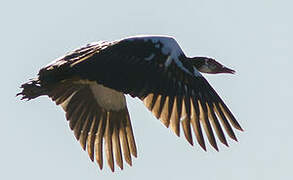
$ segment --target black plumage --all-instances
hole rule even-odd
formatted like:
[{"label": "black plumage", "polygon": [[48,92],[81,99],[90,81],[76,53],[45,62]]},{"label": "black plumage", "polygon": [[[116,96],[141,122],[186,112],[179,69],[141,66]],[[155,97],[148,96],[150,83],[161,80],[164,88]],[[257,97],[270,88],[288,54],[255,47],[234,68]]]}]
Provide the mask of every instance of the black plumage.
[{"label": "black plumage", "polygon": [[77,49],[53,62],[40,70],[37,78],[20,86],[24,89],[17,95],[23,95],[22,99],[32,99],[42,95],[47,95],[65,110],[70,127],[74,132],[76,138],[80,141],[82,148],[87,150],[92,161],[95,157],[101,169],[103,165],[103,141],[105,146],[105,152],[109,166],[114,172],[114,159],[119,167],[123,169],[123,157],[128,164],[132,164],[131,155],[137,157],[137,152],[129,115],[126,105],[124,94],[129,94],[142,100],[146,106],[166,127],[170,127],[176,135],[180,136],[180,124],[182,124],[184,134],[188,142],[193,145],[192,128],[199,145],[206,151],[206,147],[203,132],[207,135],[207,139],[214,148],[218,150],[215,134],[223,144],[228,145],[222,126],[232,139],[237,140],[232,127],[242,131],[242,129],[231,112],[216,92],[199,72],[216,73],[234,73],[234,71],[216,63],[210,58],[201,57],[190,58],[186,57],[177,43],[173,38],[165,36],[138,36],[110,42],[104,41],[90,44],[84,47]]}]

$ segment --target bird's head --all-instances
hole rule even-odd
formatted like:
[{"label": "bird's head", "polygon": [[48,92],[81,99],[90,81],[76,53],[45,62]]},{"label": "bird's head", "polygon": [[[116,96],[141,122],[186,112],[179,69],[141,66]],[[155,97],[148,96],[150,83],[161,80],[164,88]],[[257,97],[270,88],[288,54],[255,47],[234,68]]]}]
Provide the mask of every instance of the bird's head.
[{"label": "bird's head", "polygon": [[194,65],[197,70],[203,73],[215,74],[222,73],[229,73],[234,74],[235,72],[235,71],[231,69],[226,67],[218,62],[212,58],[206,57],[195,57],[191,58],[191,60],[192,65]]}]

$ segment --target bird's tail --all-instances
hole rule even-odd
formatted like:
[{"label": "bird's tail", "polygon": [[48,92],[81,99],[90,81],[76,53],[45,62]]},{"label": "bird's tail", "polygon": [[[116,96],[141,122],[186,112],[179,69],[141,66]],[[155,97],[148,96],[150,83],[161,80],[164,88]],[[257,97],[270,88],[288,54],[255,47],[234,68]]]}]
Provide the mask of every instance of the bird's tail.
[{"label": "bird's tail", "polygon": [[22,96],[21,99],[22,100],[24,99],[29,100],[33,99],[42,95],[47,95],[48,93],[46,89],[40,84],[40,80],[37,78],[38,79],[33,79],[28,82],[21,85],[22,91],[15,96],[17,96],[21,95]]}]

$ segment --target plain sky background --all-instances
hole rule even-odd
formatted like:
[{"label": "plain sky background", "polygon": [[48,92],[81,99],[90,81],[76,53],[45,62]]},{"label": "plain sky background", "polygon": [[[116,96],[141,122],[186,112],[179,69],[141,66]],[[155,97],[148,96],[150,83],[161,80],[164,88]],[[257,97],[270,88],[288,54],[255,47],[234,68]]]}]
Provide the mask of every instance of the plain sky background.
[{"label": "plain sky background", "polygon": [[[205,0],[175,1],[126,1],[85,1],[65,0],[39,1],[35,0],[17,1],[1,1],[0,11],[1,87],[1,118],[0,179],[107,179],[134,180],[165,179],[213,179],[217,180],[278,179],[292,179],[293,148],[292,133],[293,122],[292,113],[293,87],[292,83],[293,51],[293,2],[283,0],[209,1]],[[187,143],[182,134],[179,138],[152,116],[138,99],[127,98],[138,149],[138,158],[134,159],[132,168],[125,164],[124,171],[116,170],[113,174],[107,166],[101,172],[97,165],[89,160],[87,153],[82,150],[68,126],[63,110],[45,96],[29,102],[23,102],[14,96],[20,91],[19,86],[37,74],[40,68],[71,50],[93,41],[104,40],[113,40],[135,34],[163,34],[175,36],[187,56],[207,55],[238,71],[236,75],[210,75],[206,77],[228,105],[246,132],[237,131],[238,143],[229,140],[230,148],[220,145],[220,153],[208,147],[208,152],[204,152],[197,144],[193,147]]]}]

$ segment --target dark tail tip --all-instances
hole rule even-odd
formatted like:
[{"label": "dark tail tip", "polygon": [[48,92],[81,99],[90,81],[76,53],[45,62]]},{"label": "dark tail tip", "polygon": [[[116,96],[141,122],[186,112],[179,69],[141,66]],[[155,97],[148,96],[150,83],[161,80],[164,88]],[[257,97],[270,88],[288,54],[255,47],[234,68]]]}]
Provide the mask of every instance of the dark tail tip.
[{"label": "dark tail tip", "polygon": [[22,96],[21,99],[22,100],[27,99],[25,100],[30,100],[42,95],[45,95],[46,93],[46,89],[42,87],[39,80],[37,79],[32,79],[32,80],[26,83],[22,84],[20,88],[23,88],[21,92],[15,95],[18,96]]}]

